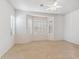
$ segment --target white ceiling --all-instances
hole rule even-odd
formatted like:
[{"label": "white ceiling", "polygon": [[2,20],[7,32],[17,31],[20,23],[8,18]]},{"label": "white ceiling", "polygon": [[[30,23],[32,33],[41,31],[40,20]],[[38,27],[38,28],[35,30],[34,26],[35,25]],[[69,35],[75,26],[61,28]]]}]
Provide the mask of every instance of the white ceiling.
[{"label": "white ceiling", "polygon": [[26,11],[37,12],[49,13],[62,14],[68,13],[79,8],[79,0],[60,0],[58,3],[58,5],[62,6],[62,8],[58,8],[57,10],[53,11],[48,11],[44,8],[46,7],[40,7],[40,4],[45,4],[49,2],[54,2],[56,0],[9,0],[9,2],[16,8],[14,9]]}]

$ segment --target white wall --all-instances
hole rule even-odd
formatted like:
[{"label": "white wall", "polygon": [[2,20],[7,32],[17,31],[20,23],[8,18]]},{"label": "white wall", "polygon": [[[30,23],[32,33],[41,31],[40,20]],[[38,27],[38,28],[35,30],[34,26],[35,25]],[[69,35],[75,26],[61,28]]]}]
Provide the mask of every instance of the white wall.
[{"label": "white wall", "polygon": [[75,10],[77,11],[74,11],[70,13],[65,16],[65,31],[64,35],[65,39],[66,40],[73,43],[78,44],[79,44],[79,10]]},{"label": "white wall", "polygon": [[30,40],[28,36],[29,36],[29,33],[27,31],[26,26],[27,28],[26,23],[26,15],[21,14],[17,14],[16,17],[16,34],[15,39],[16,37],[15,42],[17,43],[21,43],[24,42],[22,43],[27,42]]},{"label": "white wall", "polygon": [[[26,19],[28,18],[26,16],[30,14],[31,15],[51,16],[51,17],[56,17],[54,18],[55,19],[55,29],[54,29],[55,40],[63,40],[64,39],[64,15],[49,15],[49,14],[41,14],[42,13],[38,14],[38,13],[35,14],[35,13],[27,13],[28,12],[16,11],[16,33],[17,35],[16,35],[16,42],[20,43],[19,42],[26,42],[26,41],[30,41],[30,39],[29,39],[29,33],[26,33],[27,29],[26,29],[27,24],[26,23],[27,22]],[[20,32],[18,31],[18,29],[20,30]],[[18,27],[20,27],[20,29]],[[25,40],[25,38],[27,39]],[[19,22],[19,25],[18,22]],[[19,33],[18,32],[19,32]],[[18,34],[17,33],[18,33]],[[22,35],[21,34],[22,34]]]},{"label": "white wall", "polygon": [[54,34],[55,40],[63,40],[64,38],[64,15],[59,15],[55,16],[55,23]]},{"label": "white wall", "polygon": [[11,23],[10,25],[11,15],[14,15],[14,9],[4,0],[0,0],[0,57],[5,53],[9,50],[8,49],[12,47],[14,43],[14,41],[11,37],[10,30],[11,32],[10,28],[11,30]]}]

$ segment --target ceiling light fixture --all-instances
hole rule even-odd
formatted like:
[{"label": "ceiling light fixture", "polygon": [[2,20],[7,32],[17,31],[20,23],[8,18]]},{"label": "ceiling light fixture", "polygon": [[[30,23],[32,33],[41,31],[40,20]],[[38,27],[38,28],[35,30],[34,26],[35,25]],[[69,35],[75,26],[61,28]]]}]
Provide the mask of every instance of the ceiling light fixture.
[{"label": "ceiling light fixture", "polygon": [[57,8],[62,8],[62,6],[58,5],[58,4],[60,0],[57,0],[53,3],[42,4],[39,6],[43,7],[47,7],[46,10],[49,10],[53,11],[59,9]]}]

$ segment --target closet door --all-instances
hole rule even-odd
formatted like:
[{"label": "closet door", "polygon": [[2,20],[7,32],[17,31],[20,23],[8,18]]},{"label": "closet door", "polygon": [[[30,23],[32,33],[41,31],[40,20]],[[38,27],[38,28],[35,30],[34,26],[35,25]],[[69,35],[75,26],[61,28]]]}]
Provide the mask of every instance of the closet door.
[{"label": "closet door", "polygon": [[48,40],[48,34],[49,36],[48,32],[49,34],[49,28],[48,21],[47,17],[33,17],[32,20],[32,32],[33,40],[36,40],[34,41],[39,40]]}]

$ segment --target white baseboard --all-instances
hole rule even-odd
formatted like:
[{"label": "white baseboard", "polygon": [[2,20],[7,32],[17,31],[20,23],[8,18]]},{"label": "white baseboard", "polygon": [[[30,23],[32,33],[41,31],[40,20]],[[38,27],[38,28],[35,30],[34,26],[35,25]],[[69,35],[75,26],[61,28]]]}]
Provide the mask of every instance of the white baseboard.
[{"label": "white baseboard", "polygon": [[77,41],[65,40],[66,41],[70,42],[71,43],[79,45],[79,41]]}]

